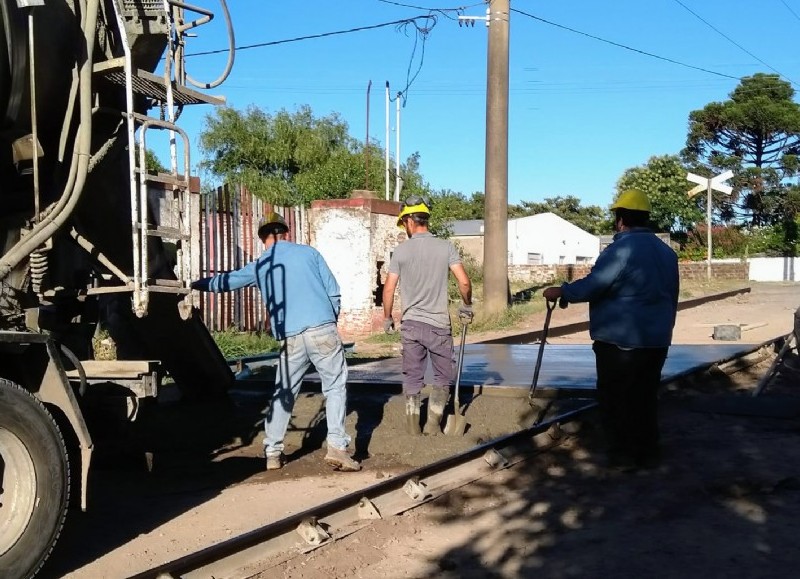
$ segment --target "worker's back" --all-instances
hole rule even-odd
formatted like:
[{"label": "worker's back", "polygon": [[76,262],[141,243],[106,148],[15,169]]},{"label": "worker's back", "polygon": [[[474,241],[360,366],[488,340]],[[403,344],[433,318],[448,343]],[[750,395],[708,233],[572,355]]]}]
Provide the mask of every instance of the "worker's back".
[{"label": "worker's back", "polygon": [[450,319],[448,311],[448,293],[449,269],[452,264],[460,262],[460,258],[454,246],[450,241],[437,238],[428,232],[417,234],[397,247],[392,258],[389,272],[399,274],[399,282],[403,321],[412,320],[423,322],[437,327],[450,328]]}]

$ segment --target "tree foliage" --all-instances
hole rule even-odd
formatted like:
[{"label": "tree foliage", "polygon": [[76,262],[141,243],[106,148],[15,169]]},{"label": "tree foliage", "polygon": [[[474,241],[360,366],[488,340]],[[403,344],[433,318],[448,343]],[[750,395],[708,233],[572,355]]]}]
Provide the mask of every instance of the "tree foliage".
[{"label": "tree foliage", "polygon": [[705,196],[688,197],[687,192],[692,186],[686,178],[687,170],[678,157],[673,155],[652,156],[645,165],[627,169],[617,182],[617,196],[626,189],[636,188],[647,194],[652,206],[651,221],[654,229],[665,232],[676,233],[691,229],[695,224],[704,220],[704,213],[699,204]]},{"label": "tree foliage", "polygon": [[[383,181],[383,162],[381,149],[373,146],[368,147],[369,160],[365,157],[363,144],[349,136],[347,123],[336,114],[320,117],[315,116],[309,106],[303,106],[292,112],[281,110],[274,114],[267,113],[252,105],[243,112],[230,107],[220,107],[206,117],[206,125],[200,136],[200,150],[206,157],[201,166],[223,181],[242,183],[253,193],[271,203],[282,205],[304,205],[315,199],[340,198],[348,196],[351,190],[375,186]],[[369,181],[365,178],[369,164]]]},{"label": "tree foliage", "polygon": [[481,192],[474,192],[468,199],[464,194],[447,189],[431,192],[430,197],[433,204],[438,212],[447,217],[448,220],[463,220],[484,219],[484,194]]},{"label": "tree foliage", "polygon": [[751,224],[760,225],[780,222],[786,219],[792,220],[797,212],[796,194],[785,180],[797,174],[800,149],[800,105],[794,102],[794,89],[777,75],[759,73],[742,79],[727,101],[710,103],[702,109],[691,112],[689,118],[689,131],[683,155],[688,162],[701,164],[712,175],[730,169],[734,171],[734,195],[729,199],[720,199],[717,205],[724,220],[749,219]]}]

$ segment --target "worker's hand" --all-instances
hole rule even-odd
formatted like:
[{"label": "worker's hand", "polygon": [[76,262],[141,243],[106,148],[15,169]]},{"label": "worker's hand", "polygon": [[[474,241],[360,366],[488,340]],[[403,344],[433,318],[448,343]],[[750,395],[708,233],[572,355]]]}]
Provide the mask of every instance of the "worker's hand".
[{"label": "worker's hand", "polygon": [[465,325],[470,324],[473,320],[474,316],[473,309],[471,305],[462,304],[459,308],[458,313],[460,322]]},{"label": "worker's hand", "polygon": [[386,334],[390,334],[394,333],[395,329],[394,321],[393,318],[389,317],[384,319],[384,330]]},{"label": "worker's hand", "polygon": [[550,302],[554,302],[558,300],[562,296],[562,292],[561,287],[553,286],[555,287],[549,287],[544,290],[542,294],[545,300]]},{"label": "worker's hand", "polygon": [[206,278],[197,280],[191,282],[190,286],[192,290],[208,291],[209,287],[210,278]]}]

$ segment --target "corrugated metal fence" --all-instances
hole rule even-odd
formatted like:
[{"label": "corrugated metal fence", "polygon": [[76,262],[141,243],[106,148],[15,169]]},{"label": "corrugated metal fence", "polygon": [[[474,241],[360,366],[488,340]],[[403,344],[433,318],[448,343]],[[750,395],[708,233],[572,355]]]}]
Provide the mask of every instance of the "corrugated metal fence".
[{"label": "corrugated metal fence", "polygon": [[[304,208],[273,206],[254,196],[243,187],[226,185],[201,195],[199,218],[200,241],[199,246],[199,277],[206,277],[240,268],[261,255],[263,246],[257,235],[258,220],[265,214],[274,210],[285,218],[289,227],[289,239],[298,243],[307,243]],[[200,293],[200,311],[209,330],[220,331],[231,328],[241,331],[262,331],[269,328],[269,321],[258,288],[245,288],[234,292],[220,293]]]}]

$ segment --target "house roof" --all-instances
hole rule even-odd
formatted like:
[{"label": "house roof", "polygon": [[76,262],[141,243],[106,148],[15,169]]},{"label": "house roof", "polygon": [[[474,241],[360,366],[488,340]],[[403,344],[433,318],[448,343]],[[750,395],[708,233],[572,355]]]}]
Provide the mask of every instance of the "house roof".
[{"label": "house roof", "polygon": [[451,236],[484,236],[484,220],[458,220],[450,223]]},{"label": "house roof", "polygon": [[[544,223],[553,223],[558,225],[562,229],[586,235],[594,235],[551,212],[546,212],[512,219],[508,221],[509,225],[518,224],[532,225],[537,222]],[[452,237],[484,236],[484,220],[457,220],[449,223]]]},{"label": "house roof", "polygon": [[592,234],[579,227],[557,215],[551,212],[542,213],[521,217],[509,220],[509,224],[533,226],[536,222],[555,224],[561,231],[571,231],[572,233],[587,236],[594,236]]}]

